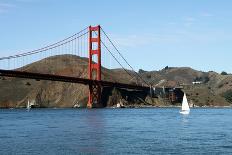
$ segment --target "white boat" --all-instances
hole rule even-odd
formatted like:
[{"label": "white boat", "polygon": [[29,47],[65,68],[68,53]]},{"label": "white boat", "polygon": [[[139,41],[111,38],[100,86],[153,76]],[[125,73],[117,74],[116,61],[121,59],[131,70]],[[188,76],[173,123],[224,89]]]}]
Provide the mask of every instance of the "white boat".
[{"label": "white boat", "polygon": [[185,92],[184,94],[182,104],[182,105],[180,113],[186,115],[190,113],[190,110],[189,106]]},{"label": "white boat", "polygon": [[122,102],[121,99],[119,103],[117,103],[116,107],[119,108],[125,108],[125,107]]},{"label": "white boat", "polygon": [[31,106],[30,101],[29,103],[29,99],[28,98],[27,109],[28,110],[30,110]]},{"label": "white boat", "polygon": [[121,107],[120,103],[117,103],[116,107],[119,108]]}]

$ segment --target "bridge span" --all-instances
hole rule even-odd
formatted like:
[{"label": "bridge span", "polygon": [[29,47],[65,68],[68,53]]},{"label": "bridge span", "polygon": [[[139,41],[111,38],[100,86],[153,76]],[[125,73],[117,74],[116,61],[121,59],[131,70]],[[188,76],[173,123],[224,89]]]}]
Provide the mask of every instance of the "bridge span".
[{"label": "bridge span", "polygon": [[65,76],[48,74],[35,73],[19,71],[7,70],[0,70],[0,76],[7,77],[12,77],[29,79],[42,80],[57,81],[62,82],[77,83],[87,85],[98,85],[102,87],[111,87],[127,89],[139,90],[146,91],[150,92],[150,87],[136,85],[113,82],[107,81],[100,80],[102,81],[88,79],[82,78]]}]

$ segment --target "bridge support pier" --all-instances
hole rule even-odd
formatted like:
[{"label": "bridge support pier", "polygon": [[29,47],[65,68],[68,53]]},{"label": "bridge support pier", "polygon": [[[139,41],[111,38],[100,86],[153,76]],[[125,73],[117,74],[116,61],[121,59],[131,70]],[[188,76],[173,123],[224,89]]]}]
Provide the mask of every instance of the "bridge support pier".
[{"label": "bridge support pier", "polygon": [[[89,29],[89,64],[88,69],[89,79],[92,80],[101,81],[101,44],[100,25],[99,25],[95,27],[90,26]],[[89,85],[89,98],[87,106],[88,108],[92,108],[92,107],[97,105],[100,106],[101,97],[101,93],[102,89],[101,90],[101,85],[98,83],[97,83],[94,82]],[[96,62],[93,61],[93,56],[96,56],[97,58]]]},{"label": "bridge support pier", "polygon": [[100,100],[101,102],[101,97],[102,89],[101,85],[97,84],[91,84],[93,85],[89,85],[89,101],[87,107],[90,108],[97,107],[101,107],[101,103]]}]

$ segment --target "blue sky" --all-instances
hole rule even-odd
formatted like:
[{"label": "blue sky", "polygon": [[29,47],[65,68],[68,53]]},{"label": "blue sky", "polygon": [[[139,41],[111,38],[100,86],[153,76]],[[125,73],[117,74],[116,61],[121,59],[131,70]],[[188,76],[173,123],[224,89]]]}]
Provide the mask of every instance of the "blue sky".
[{"label": "blue sky", "polygon": [[132,0],[117,0],[117,1],[103,0],[93,1],[79,0],[0,0],[0,56],[5,56],[15,54],[19,51],[29,50],[37,48],[62,39],[70,35],[75,33],[89,25],[94,25],[101,24],[104,29],[111,37],[127,59],[135,69],[141,68],[145,70],[159,70],[166,66],[188,66],[200,70],[206,71],[213,70],[219,72],[224,70],[232,73],[231,61],[232,55],[232,8],[232,1],[228,0]]}]

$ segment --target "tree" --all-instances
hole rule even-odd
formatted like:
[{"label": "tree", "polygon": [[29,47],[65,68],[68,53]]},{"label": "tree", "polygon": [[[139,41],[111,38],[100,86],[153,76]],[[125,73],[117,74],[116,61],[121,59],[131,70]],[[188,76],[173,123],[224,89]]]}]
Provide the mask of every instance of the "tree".
[{"label": "tree", "polygon": [[140,69],[139,69],[138,73],[141,74],[148,72],[147,71]]},{"label": "tree", "polygon": [[222,70],[221,75],[228,75],[228,73],[224,71],[223,72]]},{"label": "tree", "polygon": [[165,70],[169,69],[169,66],[167,66],[163,69]]}]

